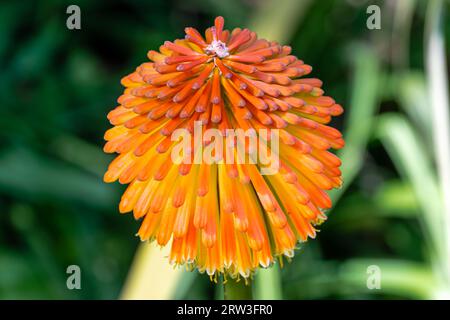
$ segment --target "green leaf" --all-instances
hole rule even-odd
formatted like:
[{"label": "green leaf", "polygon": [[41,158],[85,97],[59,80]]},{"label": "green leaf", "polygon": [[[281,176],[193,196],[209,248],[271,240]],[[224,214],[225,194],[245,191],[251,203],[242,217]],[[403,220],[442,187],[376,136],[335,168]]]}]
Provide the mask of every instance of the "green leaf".
[{"label": "green leaf", "polygon": [[344,137],[347,145],[338,153],[342,162],[342,171],[344,184],[342,188],[333,190],[329,193],[334,202],[339,199],[358,173],[362,166],[366,147],[370,137],[373,124],[374,115],[377,111],[378,103],[378,92],[380,73],[378,60],[374,52],[365,47],[357,47],[355,50],[355,58],[354,75],[349,112],[347,116]]},{"label": "green leaf", "polygon": [[401,115],[387,113],[379,117],[376,133],[385,147],[400,174],[410,182],[416,196],[424,214],[423,218],[426,224],[427,234],[430,240],[429,244],[436,254],[440,251],[442,240],[442,228],[443,218],[441,214],[442,205],[438,187],[436,181],[436,176],[425,148],[422,142],[415,132],[410,123]]},{"label": "green leaf", "polygon": [[[382,293],[415,299],[429,299],[433,297],[436,286],[436,282],[431,269],[428,266],[413,262],[401,260],[375,259],[352,259],[342,264],[340,268],[339,277],[341,285],[354,287],[358,291],[370,294]],[[369,289],[367,285],[368,278],[372,274],[368,272],[368,266],[375,266],[379,268],[380,272],[380,289]]]},{"label": "green leaf", "polygon": [[373,211],[383,216],[392,216],[409,218],[412,217],[417,217],[417,214],[420,208],[412,186],[411,184],[399,179],[388,181],[383,183],[374,196],[374,201],[381,210]]},{"label": "green leaf", "polygon": [[[113,186],[105,184],[100,177],[88,173],[78,168],[69,166],[64,163],[38,155],[28,150],[20,149],[12,149],[0,156],[0,189],[4,192],[19,198],[32,199],[36,199],[43,198],[54,201],[55,199],[67,201],[72,201],[89,205],[94,208],[108,209],[116,203],[117,195]],[[91,159],[93,162],[97,159]]]}]

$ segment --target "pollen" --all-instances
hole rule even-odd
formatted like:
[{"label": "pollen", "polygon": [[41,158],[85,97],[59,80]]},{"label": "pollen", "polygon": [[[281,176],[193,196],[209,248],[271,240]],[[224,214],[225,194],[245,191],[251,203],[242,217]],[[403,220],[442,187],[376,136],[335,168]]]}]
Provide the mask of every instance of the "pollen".
[{"label": "pollen", "polygon": [[224,58],[230,55],[227,47],[226,44],[219,40],[213,40],[206,48],[206,53],[209,54],[214,54],[220,58]]}]

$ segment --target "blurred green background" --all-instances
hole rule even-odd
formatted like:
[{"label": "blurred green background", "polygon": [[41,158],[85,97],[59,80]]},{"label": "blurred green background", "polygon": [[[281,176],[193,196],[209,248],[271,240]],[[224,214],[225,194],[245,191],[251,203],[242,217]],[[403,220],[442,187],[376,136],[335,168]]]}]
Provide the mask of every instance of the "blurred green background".
[{"label": "blurred green background", "polygon": [[[450,215],[448,201],[449,144],[448,111],[448,61],[450,25],[445,18],[448,1],[400,0],[396,1],[320,0],[238,0],[68,1],[49,0],[45,1],[1,1],[0,9],[0,299],[115,299],[119,297],[139,241],[134,235],[140,225],[132,217],[119,215],[117,206],[124,188],[118,184],[108,185],[102,182],[102,175],[113,156],[103,154],[103,133],[109,126],[106,115],[122,91],[119,80],[144,61],[148,50],[158,48],[164,41],[183,37],[184,26],[192,26],[202,30],[211,25],[215,16],[224,15],[226,28],[249,27],[263,36],[292,46],[294,54],[313,67],[313,76],[323,80],[325,92],[345,107],[345,114],[332,123],[345,133],[346,147],[340,154],[344,163],[345,188],[331,194],[336,202],[317,239],[304,245],[292,262],[257,274],[254,289],[256,298],[313,299],[425,299],[450,297]],[[220,287],[212,285],[207,276],[185,272],[171,298],[221,298]],[[82,290],[68,290],[66,286],[66,267],[74,263],[82,269]],[[67,30],[66,7],[76,3],[81,9],[81,30]],[[366,8],[372,4],[381,7],[381,30],[368,30]],[[381,290],[367,289],[367,268],[371,265],[379,266],[381,273]]]}]

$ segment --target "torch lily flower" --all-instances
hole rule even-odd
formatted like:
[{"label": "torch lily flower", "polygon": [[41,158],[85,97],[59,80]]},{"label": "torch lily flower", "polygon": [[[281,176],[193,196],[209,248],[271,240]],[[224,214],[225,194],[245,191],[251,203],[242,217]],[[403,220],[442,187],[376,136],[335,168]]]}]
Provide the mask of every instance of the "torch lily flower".
[{"label": "torch lily flower", "polygon": [[[143,63],[121,81],[126,90],[118,99],[118,106],[107,115],[113,127],[105,133],[105,152],[118,154],[104,175],[104,182],[118,182],[129,185],[122,197],[119,207],[120,213],[133,212],[134,218],[143,220],[138,233],[141,240],[156,241],[160,246],[171,245],[170,262],[179,265],[186,265],[213,276],[223,273],[232,277],[249,277],[259,267],[269,267],[277,257],[292,257],[298,244],[316,236],[316,226],[327,218],[325,212],[332,204],[325,190],[341,187],[342,181],[340,168],[341,162],[330,150],[344,147],[344,141],[339,131],[327,125],[333,116],[340,115],[344,109],[330,97],[324,96],[320,79],[305,77],[312,71],[311,67],[291,54],[291,48],[266,39],[259,39],[255,33],[247,29],[224,30],[224,18],[216,17],[214,25],[206,30],[204,36],[191,27],[185,29],[186,38],[164,43],[157,51],[148,51],[149,61]],[[271,134],[261,138],[266,141],[276,139],[280,141],[277,152],[267,147],[279,160],[279,170],[273,174],[261,175],[262,162],[235,161],[229,164],[223,157],[213,163],[193,163],[189,161],[173,161],[173,151],[177,144],[172,135],[178,128],[193,132],[197,123],[204,129],[214,128],[224,132],[229,129],[266,129]],[[236,138],[233,145],[225,144],[223,148],[231,148],[232,158],[237,161]],[[192,160],[198,149],[193,148],[180,156]],[[210,142],[203,139],[201,145],[206,147]]]}]

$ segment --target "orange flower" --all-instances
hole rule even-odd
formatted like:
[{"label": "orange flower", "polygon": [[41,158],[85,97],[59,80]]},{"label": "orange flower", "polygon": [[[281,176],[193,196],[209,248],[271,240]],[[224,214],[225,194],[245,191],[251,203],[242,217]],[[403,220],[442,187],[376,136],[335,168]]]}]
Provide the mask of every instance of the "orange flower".
[{"label": "orange flower", "polygon": [[[159,51],[149,51],[148,56],[151,61],[142,64],[131,74],[121,79],[126,91],[118,99],[119,105],[107,115],[113,127],[105,133],[105,152],[119,154],[109,167],[104,177],[105,182],[117,181],[129,185],[122,198],[119,208],[122,213],[133,211],[134,217],[143,220],[138,234],[142,240],[155,240],[161,247],[171,242],[170,262],[177,264],[186,264],[212,276],[221,273],[235,277],[249,277],[258,266],[269,267],[277,256],[293,257],[297,243],[316,236],[315,226],[327,218],[323,210],[331,208],[331,201],[325,190],[340,187],[342,183],[339,158],[326,150],[345,146],[340,131],[325,125],[344,110],[331,98],[323,95],[320,79],[302,77],[311,72],[312,68],[291,54],[291,47],[257,38],[256,34],[247,29],[224,30],[224,19],[218,16],[214,26],[207,29],[204,37],[195,29],[187,27],[185,40],[166,41]],[[267,141],[274,137],[280,141],[278,153],[269,147],[265,150],[279,158],[279,172],[262,176],[260,170],[264,165],[260,162],[238,161],[237,144],[248,141],[250,137],[224,145],[223,149],[231,148],[233,163],[221,158],[215,163],[178,162],[173,160],[173,151],[177,143],[171,136],[180,127],[192,133],[197,122],[205,129],[215,128],[225,133],[227,129],[266,129],[274,135],[259,136]],[[199,150],[195,147],[188,152],[182,152],[181,158],[192,159]],[[212,142],[202,138],[204,147]],[[247,147],[246,154],[252,153]]]}]

